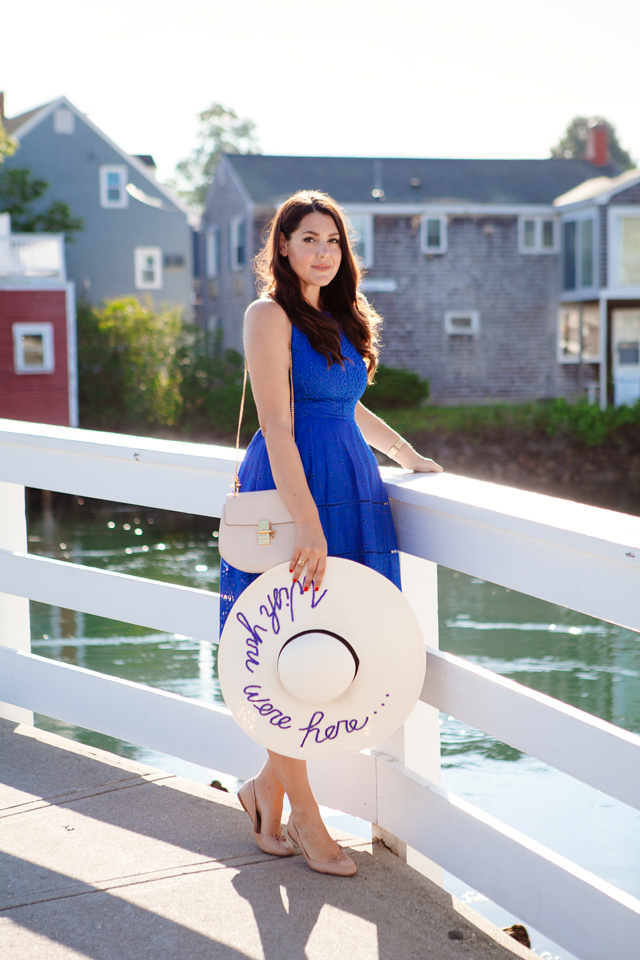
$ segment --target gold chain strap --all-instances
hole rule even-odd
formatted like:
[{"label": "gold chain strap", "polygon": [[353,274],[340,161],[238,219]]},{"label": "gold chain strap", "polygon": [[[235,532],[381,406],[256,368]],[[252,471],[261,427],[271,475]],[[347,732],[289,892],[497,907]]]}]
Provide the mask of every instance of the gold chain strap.
[{"label": "gold chain strap", "polygon": [[[245,402],[245,398],[248,373],[248,362],[245,355],[242,393],[239,416],[236,440],[236,450],[235,473],[233,484],[234,496],[237,495],[241,485],[238,476],[239,452],[240,434]],[[291,343],[290,341],[289,360],[290,407],[291,415],[291,431],[295,441],[294,422],[294,396],[293,381],[292,360]]]}]

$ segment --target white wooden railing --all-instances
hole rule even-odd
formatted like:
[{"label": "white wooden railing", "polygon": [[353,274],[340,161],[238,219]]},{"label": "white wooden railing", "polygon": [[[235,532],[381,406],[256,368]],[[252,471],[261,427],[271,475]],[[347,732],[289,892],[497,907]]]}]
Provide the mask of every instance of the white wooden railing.
[{"label": "white wooden railing", "polygon": [[[427,674],[419,705],[402,729],[377,749],[342,761],[323,761],[309,766],[319,801],[371,821],[410,863],[436,878],[443,867],[584,960],[636,960],[640,938],[639,901],[439,787],[439,709],[636,808],[640,808],[640,737],[437,649],[436,564],[441,564],[635,630],[640,630],[640,519],[452,475],[420,476],[389,471],[384,473],[402,552],[403,586],[421,620],[429,642]],[[137,438],[0,420],[0,615],[0,697],[3,716],[27,720],[32,710],[244,778],[254,774],[265,752],[238,729],[228,710],[34,655],[28,651],[28,598],[216,643],[219,598],[213,593],[28,555],[24,514],[24,486],[217,517],[232,476],[233,451],[221,447]]]},{"label": "white wooden railing", "polygon": [[29,233],[30,234],[11,234],[0,237],[0,279],[45,278],[66,281],[64,242],[64,234],[56,234]]}]

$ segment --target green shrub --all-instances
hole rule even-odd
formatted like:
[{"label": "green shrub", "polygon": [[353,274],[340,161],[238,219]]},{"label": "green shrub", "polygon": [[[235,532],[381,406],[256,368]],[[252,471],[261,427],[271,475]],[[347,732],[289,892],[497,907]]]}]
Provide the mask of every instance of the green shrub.
[{"label": "green shrub", "polygon": [[[103,429],[141,429],[144,424],[177,427],[186,433],[205,431],[226,439],[235,436],[242,390],[243,357],[235,351],[221,349],[219,340],[206,335],[197,327],[183,324],[181,310],[163,305],[156,309],[151,300],[142,302],[133,296],[105,302],[104,308],[94,308],[82,303],[78,307],[79,406],[82,426]],[[246,441],[257,429],[258,419],[248,383],[242,435]]]},{"label": "green shrub", "polygon": [[113,429],[133,424],[147,423],[174,425],[181,414],[180,372],[177,355],[182,331],[182,314],[180,308],[163,305],[156,311],[150,299],[143,303],[133,296],[109,301],[101,309],[78,305],[78,353],[80,417],[82,425]]},{"label": "green shrub", "polygon": [[418,374],[410,370],[379,365],[376,372],[374,383],[368,387],[364,400],[365,405],[373,410],[416,407],[429,396],[429,381],[422,380]]}]

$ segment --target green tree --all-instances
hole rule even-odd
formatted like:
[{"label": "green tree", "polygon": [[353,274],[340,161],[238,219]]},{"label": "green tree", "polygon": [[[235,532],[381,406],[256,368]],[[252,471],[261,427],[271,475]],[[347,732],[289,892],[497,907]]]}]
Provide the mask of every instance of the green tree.
[{"label": "green tree", "polygon": [[[182,427],[187,431],[200,430],[212,431],[219,437],[235,438],[241,401],[244,366],[244,357],[235,350],[222,349],[220,335],[205,334],[197,327],[185,328],[185,334],[179,354],[179,362],[181,369],[181,393],[183,401]],[[258,419],[252,394],[250,381],[248,382],[242,428],[242,438],[248,442],[258,427]]]},{"label": "green tree", "polygon": [[182,335],[182,308],[162,305],[156,310],[150,298],[143,303],[134,296],[108,301],[101,310],[80,304],[78,310],[78,353],[80,417],[82,425],[112,429],[145,423],[172,425],[179,419],[182,403],[180,391],[181,373],[179,352]]},{"label": "green tree", "polygon": [[11,215],[12,229],[19,233],[45,232],[64,233],[68,242],[74,242],[72,234],[85,228],[83,218],[73,216],[69,207],[66,203],[57,200],[52,202],[48,208],[41,212],[34,212],[33,205],[49,190],[49,183],[44,180],[32,177],[30,169],[13,168],[0,171],[0,212],[7,212]]},{"label": "green tree", "polygon": [[623,149],[618,140],[615,127],[603,117],[584,117],[578,116],[573,118],[557,145],[551,149],[551,156],[555,158],[576,159],[586,159],[587,137],[588,128],[590,123],[598,123],[606,127],[608,134],[609,151],[611,160],[625,170],[634,168],[635,164],[629,152]]},{"label": "green tree", "polygon": [[187,158],[180,161],[176,167],[177,177],[167,183],[194,209],[200,213],[203,209],[208,189],[213,180],[216,168],[223,153],[249,154],[259,154],[260,150],[255,132],[256,126],[254,122],[246,118],[239,118],[236,112],[217,103],[212,103],[209,108],[199,114],[199,128],[197,134],[198,145]]},{"label": "green tree", "polygon": [[[156,309],[151,300],[140,302],[135,296],[106,302],[102,309],[78,304],[78,352],[80,420],[83,427],[103,429],[144,429],[145,424],[175,427],[189,433],[199,431],[230,439],[235,436],[242,389],[244,363],[242,355],[232,350],[223,350],[219,338],[204,333],[197,327],[183,324],[181,310],[163,305]],[[259,425],[249,383],[243,422],[243,439],[249,440]]]},{"label": "green tree", "polygon": [[11,156],[16,152],[17,146],[16,140],[8,134],[0,118],[0,163],[2,163],[5,156]]}]

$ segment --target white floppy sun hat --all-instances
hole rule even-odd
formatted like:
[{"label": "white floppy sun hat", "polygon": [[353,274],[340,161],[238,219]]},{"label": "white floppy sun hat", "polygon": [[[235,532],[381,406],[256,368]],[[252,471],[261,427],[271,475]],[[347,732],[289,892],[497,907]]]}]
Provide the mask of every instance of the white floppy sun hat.
[{"label": "white floppy sun hat", "polygon": [[293,584],[287,562],[266,572],[247,587],[231,609],[221,638],[218,656],[218,672],[223,696],[236,721],[252,738],[278,754],[301,759],[331,758],[373,747],[402,725],[415,705],[423,685],[426,657],[423,635],[410,603],[387,578],[361,564],[330,556],[321,589],[304,593],[300,581]]}]

